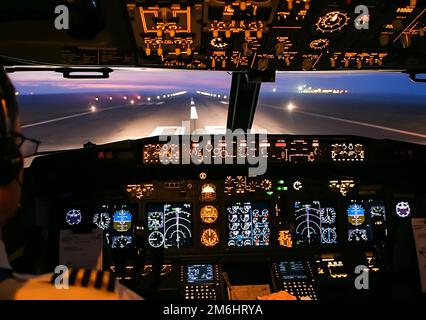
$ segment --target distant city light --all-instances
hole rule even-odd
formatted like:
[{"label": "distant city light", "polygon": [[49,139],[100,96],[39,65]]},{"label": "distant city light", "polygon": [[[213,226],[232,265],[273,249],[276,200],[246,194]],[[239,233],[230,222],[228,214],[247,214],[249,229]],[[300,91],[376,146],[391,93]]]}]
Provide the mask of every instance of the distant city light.
[{"label": "distant city light", "polygon": [[99,98],[97,97],[94,99],[97,101],[99,101]]},{"label": "distant city light", "polygon": [[16,97],[17,96],[20,94],[17,90],[15,93]]},{"label": "distant city light", "polygon": [[160,99],[160,96],[157,96],[157,99]]},{"label": "distant city light", "polygon": [[227,96],[225,94],[224,99],[227,99]]},{"label": "distant city light", "polygon": [[128,99],[127,96],[124,96],[123,99],[126,100]]},{"label": "distant city light", "polygon": [[91,111],[94,112],[96,111],[96,106],[92,105],[91,107]]},{"label": "distant city light", "polygon": [[137,99],[140,100],[141,98],[141,96],[137,96]]},{"label": "distant city light", "polygon": [[306,85],[303,85],[298,87],[298,91],[299,93],[310,94],[344,94],[348,93],[348,90],[342,89],[336,89],[334,88],[328,89],[307,87]]},{"label": "distant city light", "polygon": [[133,104],[136,102],[134,100],[130,100],[130,104],[134,105]]},{"label": "distant city light", "polygon": [[272,88],[274,89],[271,91],[276,92],[276,88]]},{"label": "distant city light", "polygon": [[113,99],[110,95],[109,100],[111,101]]},{"label": "distant city light", "polygon": [[163,98],[166,98],[166,95],[163,95]]},{"label": "distant city light", "polygon": [[151,98],[149,97],[148,96],[147,101],[151,101]]}]

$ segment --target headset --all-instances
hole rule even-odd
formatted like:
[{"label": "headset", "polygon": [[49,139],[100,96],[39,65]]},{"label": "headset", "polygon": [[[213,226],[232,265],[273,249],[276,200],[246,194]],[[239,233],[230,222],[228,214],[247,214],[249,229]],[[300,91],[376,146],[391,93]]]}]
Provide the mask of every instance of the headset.
[{"label": "headset", "polygon": [[12,85],[1,67],[0,68],[0,186],[4,186],[7,185],[17,178],[23,166],[23,158],[21,154],[20,149],[15,139],[16,138],[13,134],[13,130],[14,130],[11,116],[9,112],[11,104],[16,104],[14,90]]}]

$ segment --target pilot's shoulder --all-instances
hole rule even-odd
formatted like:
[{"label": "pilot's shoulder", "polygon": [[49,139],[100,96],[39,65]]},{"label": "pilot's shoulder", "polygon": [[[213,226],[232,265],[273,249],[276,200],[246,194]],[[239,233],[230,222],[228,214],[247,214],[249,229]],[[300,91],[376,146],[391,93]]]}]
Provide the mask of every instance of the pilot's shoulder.
[{"label": "pilot's shoulder", "polygon": [[107,271],[101,271],[86,269],[70,269],[68,274],[48,274],[37,276],[33,276],[17,275],[17,279],[21,280],[22,284],[14,297],[17,299],[65,299],[90,300],[94,299],[99,300],[122,299],[140,299],[140,297],[132,291],[121,285],[111,273]]}]

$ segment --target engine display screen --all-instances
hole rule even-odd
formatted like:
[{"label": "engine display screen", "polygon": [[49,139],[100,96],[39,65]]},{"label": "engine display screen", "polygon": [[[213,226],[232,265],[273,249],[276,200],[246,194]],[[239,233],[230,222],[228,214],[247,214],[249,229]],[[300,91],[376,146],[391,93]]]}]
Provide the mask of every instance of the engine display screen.
[{"label": "engine display screen", "polygon": [[384,201],[381,201],[369,199],[370,200],[352,200],[347,203],[346,207],[346,211],[348,230],[348,241],[356,243],[357,242],[365,242],[373,240],[372,227],[372,219],[381,219],[386,220],[386,212],[385,205]]},{"label": "engine display screen", "polygon": [[226,208],[228,219],[228,247],[262,247],[269,246],[270,242],[270,218],[269,204],[265,202],[234,202],[228,204]]},{"label": "engine display screen", "polygon": [[278,263],[277,264],[277,268],[280,276],[283,281],[301,280],[309,278],[308,277],[308,273],[304,264],[302,261],[282,261]]},{"label": "engine display screen", "polygon": [[337,243],[336,215],[335,205],[328,203],[323,203],[319,201],[303,202],[297,201],[294,205],[295,227],[295,236],[296,244],[300,245],[321,244],[333,244]]},{"label": "engine display screen", "polygon": [[151,247],[156,248],[162,247],[167,248],[190,248],[192,245],[192,211],[191,204],[187,203],[166,203],[164,204],[147,204],[146,210],[147,214],[148,232],[148,242]]},{"label": "engine display screen", "polygon": [[199,264],[195,265],[188,265],[187,268],[187,283],[193,284],[206,283],[213,282],[214,280],[214,268],[212,264]]}]

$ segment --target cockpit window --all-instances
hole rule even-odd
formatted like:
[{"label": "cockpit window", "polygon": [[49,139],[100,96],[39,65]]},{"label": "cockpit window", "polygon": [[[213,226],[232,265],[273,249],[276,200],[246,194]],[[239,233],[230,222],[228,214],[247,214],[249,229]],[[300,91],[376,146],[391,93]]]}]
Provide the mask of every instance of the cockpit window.
[{"label": "cockpit window", "polygon": [[380,139],[387,139],[426,144],[426,84],[412,82],[406,74],[386,72],[380,73],[327,73],[277,73],[276,83],[262,83],[254,124],[254,130],[267,129],[268,133],[295,134],[329,134],[356,135]]},{"label": "cockpit window", "polygon": [[165,134],[180,134],[195,130],[202,130],[212,133],[224,132],[226,124],[231,75],[225,72],[179,71],[148,69],[134,71],[120,69],[114,71],[108,79],[63,79],[62,74],[49,71],[41,72],[19,72],[10,74],[16,90],[17,97],[21,112],[20,118],[24,135],[41,141],[40,152],[79,148],[88,142],[99,144]]}]

